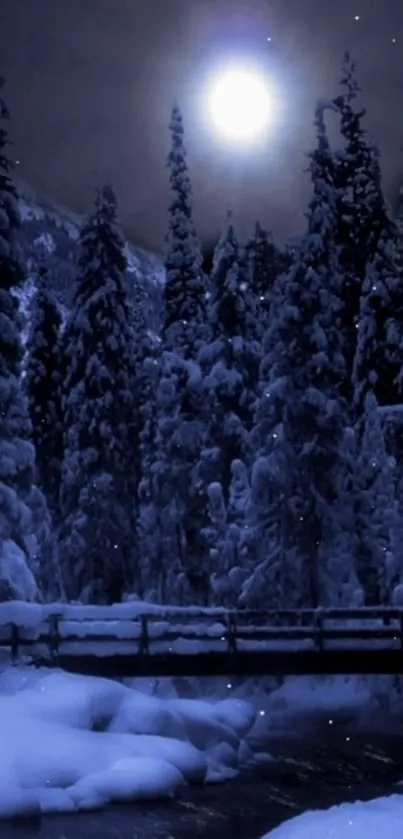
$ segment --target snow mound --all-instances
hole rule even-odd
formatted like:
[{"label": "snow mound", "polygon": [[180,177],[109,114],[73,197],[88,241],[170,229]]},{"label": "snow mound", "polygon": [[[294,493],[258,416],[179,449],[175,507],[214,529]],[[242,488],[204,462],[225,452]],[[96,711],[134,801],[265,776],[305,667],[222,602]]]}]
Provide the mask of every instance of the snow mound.
[{"label": "snow mound", "polygon": [[299,714],[305,712],[317,711],[332,712],[344,708],[357,709],[369,703],[371,697],[367,679],[354,677],[334,676],[327,678],[322,678],[306,676],[299,676],[286,679],[283,684],[269,695],[266,709],[272,716],[277,712],[283,714]]},{"label": "snow mound", "polygon": [[144,758],[140,760],[131,758],[126,758],[116,761],[110,769],[98,772],[83,778],[70,788],[69,795],[76,809],[83,810],[99,808],[112,801],[132,801],[140,799],[170,797],[183,783],[183,776],[173,765],[166,761],[154,758]]},{"label": "snow mound", "polygon": [[73,675],[60,671],[36,670],[22,667],[6,669],[0,680],[0,818],[12,818],[16,816],[37,816],[42,813],[67,812],[100,808],[113,801],[131,801],[174,796],[183,784],[223,781],[236,775],[241,765],[254,757],[244,740],[256,721],[253,709],[245,701],[227,700],[217,703],[151,696],[106,679]]},{"label": "snow mound", "polygon": [[388,839],[401,839],[402,835],[403,815],[403,796],[393,795],[366,802],[357,802],[353,804],[343,804],[325,811],[308,812],[284,823],[266,835],[265,839],[379,839],[379,836],[384,836]]}]

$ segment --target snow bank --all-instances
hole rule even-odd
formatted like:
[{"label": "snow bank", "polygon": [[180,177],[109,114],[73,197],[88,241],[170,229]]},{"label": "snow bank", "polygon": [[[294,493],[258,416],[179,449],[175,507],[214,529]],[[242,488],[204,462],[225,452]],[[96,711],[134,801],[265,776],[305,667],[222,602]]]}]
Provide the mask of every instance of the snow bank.
[{"label": "snow bank", "polygon": [[326,678],[302,677],[291,677],[285,680],[284,684],[270,695],[270,709],[273,713],[276,709],[290,713],[315,710],[320,711],[335,711],[341,708],[358,708],[370,701],[370,692],[367,679],[347,676],[334,676]]},{"label": "snow bank", "polygon": [[339,713],[350,712],[355,715],[360,714],[373,707],[373,689],[369,677],[345,676],[317,677],[307,676],[287,677],[280,687],[273,688],[272,680],[262,680],[260,686],[255,683],[249,687],[247,683],[236,690],[236,695],[241,698],[246,696],[255,709],[255,723],[251,732],[252,739],[267,738],[268,731],[282,730],[283,724],[290,720],[296,725],[299,718],[303,724],[308,716],[324,714],[335,715]]},{"label": "snow bank", "polygon": [[0,817],[9,818],[19,815],[36,815],[47,812],[71,812],[102,807],[112,801],[131,801],[148,798],[173,797],[184,783],[216,782],[235,776],[242,762],[249,762],[252,755],[244,740],[255,721],[254,709],[245,701],[229,700],[216,703],[150,696],[110,680],[72,675],[59,671],[36,671],[23,667],[6,669],[0,680]]},{"label": "snow bank", "polygon": [[393,795],[366,802],[357,802],[353,804],[343,804],[325,811],[308,812],[284,823],[269,833],[264,839],[324,839],[328,837],[332,839],[379,839],[379,836],[384,836],[388,839],[401,839],[403,824],[403,796]]}]

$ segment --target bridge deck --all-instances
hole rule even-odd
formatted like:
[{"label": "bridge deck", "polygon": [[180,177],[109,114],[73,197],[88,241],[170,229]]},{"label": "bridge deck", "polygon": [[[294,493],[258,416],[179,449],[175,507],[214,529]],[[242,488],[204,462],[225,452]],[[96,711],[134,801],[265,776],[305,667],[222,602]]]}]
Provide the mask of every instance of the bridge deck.
[{"label": "bridge deck", "polygon": [[[211,652],[192,654],[155,654],[144,656],[135,655],[131,656],[59,655],[57,663],[62,669],[73,673],[111,678],[125,678],[145,676],[153,677],[176,676],[189,677],[193,676],[206,677],[217,675],[229,676],[306,675],[322,675],[377,674],[384,675],[403,674],[403,653],[399,650],[384,649],[374,650],[330,650],[319,653],[315,651],[289,652],[272,652],[253,651],[230,654],[223,652]],[[45,660],[41,663],[49,664],[49,660]],[[41,664],[39,658],[36,663]]]}]

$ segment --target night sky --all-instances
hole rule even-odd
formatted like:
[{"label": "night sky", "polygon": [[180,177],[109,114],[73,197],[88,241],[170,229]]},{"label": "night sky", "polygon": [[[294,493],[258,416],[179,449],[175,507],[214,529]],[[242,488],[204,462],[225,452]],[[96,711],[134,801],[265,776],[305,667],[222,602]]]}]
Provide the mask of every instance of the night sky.
[{"label": "night sky", "polygon": [[[367,124],[381,148],[385,185],[390,199],[403,181],[403,0],[217,0],[0,0],[0,73],[7,77],[6,97],[13,117],[12,134],[21,176],[32,185],[81,213],[90,209],[94,187],[110,180],[117,189],[123,226],[137,244],[160,249],[167,224],[168,189],[165,162],[169,145],[168,124],[172,103],[176,97],[184,114],[198,228],[204,241],[219,234],[227,207],[233,205],[241,232],[246,232],[257,217],[281,238],[299,230],[308,191],[305,154],[311,146],[313,113],[316,99],[335,95],[344,49],[349,48],[356,61],[368,117]],[[264,150],[224,148],[209,125],[202,98],[209,72],[226,59],[260,63],[272,78],[277,94],[277,117]]]}]

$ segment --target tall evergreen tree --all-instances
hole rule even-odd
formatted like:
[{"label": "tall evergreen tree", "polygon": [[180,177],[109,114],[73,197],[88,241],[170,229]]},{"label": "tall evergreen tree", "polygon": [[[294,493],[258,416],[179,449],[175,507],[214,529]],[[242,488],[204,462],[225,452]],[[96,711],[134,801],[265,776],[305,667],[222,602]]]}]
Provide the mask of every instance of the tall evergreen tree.
[{"label": "tall evergreen tree", "polygon": [[337,175],[338,185],[342,190],[342,216],[339,220],[343,237],[343,249],[341,254],[346,270],[351,268],[358,281],[365,275],[367,263],[375,255],[380,238],[391,223],[382,188],[379,151],[362,124],[367,111],[363,108],[356,107],[356,101],[360,93],[360,89],[356,79],[356,66],[350,55],[346,53],[344,57],[341,83],[342,93],[334,100],[340,114],[340,132],[346,146],[338,158]]},{"label": "tall evergreen tree", "polygon": [[[12,166],[6,152],[8,134],[4,124],[9,117],[6,106],[0,94],[0,569],[7,566],[7,557],[10,552],[10,541],[14,542],[24,554],[28,554],[26,541],[31,531],[31,514],[29,506],[29,498],[32,491],[35,462],[34,448],[29,440],[30,426],[26,400],[20,382],[20,369],[22,354],[17,298],[11,293],[23,276],[15,245],[15,236],[19,226],[19,215],[17,194],[11,178]],[[3,84],[0,80],[0,91]]]},{"label": "tall evergreen tree", "polygon": [[155,358],[150,357],[144,360],[141,375],[142,411],[142,422],[140,436],[140,448],[141,468],[138,492],[139,500],[137,527],[137,534],[139,553],[142,559],[140,572],[139,591],[143,597],[149,597],[152,591],[154,602],[161,602],[165,593],[165,576],[166,566],[160,518],[161,510],[159,485],[154,479],[153,475],[155,464],[159,459],[156,447],[158,420],[157,411],[159,407],[158,400],[161,369],[160,362],[160,352],[156,352]]},{"label": "tall evergreen tree", "polygon": [[[218,594],[218,580],[229,579],[231,555],[235,563],[237,551],[236,545],[238,530],[231,510],[231,488],[233,484],[233,463],[239,461],[247,463],[250,457],[249,434],[252,427],[257,391],[260,351],[257,300],[252,290],[244,253],[239,244],[230,213],[226,228],[215,251],[211,280],[211,294],[208,301],[208,313],[211,337],[200,350],[199,361],[203,374],[204,435],[196,472],[201,495],[205,500],[205,521],[201,523],[206,574],[216,598]],[[232,584],[225,597],[234,594]]]},{"label": "tall evergreen tree", "polygon": [[352,383],[354,391],[354,405],[358,417],[363,412],[366,393],[373,393],[381,405],[400,403],[403,390],[402,366],[403,358],[401,343],[403,324],[403,273],[399,265],[399,259],[393,235],[380,237],[375,255],[367,266],[366,273],[362,286],[359,313],[356,324],[356,346],[352,376]]},{"label": "tall evergreen tree", "polygon": [[[202,498],[196,478],[196,469],[202,444],[204,415],[200,370],[195,359],[208,334],[208,325],[205,314],[206,286],[202,268],[202,259],[193,221],[192,198],[183,138],[183,123],[179,108],[174,106],[171,122],[172,147],[168,160],[173,198],[171,203],[166,257],[165,310],[157,375],[146,376],[149,383],[153,380],[155,393],[152,410],[148,415],[142,439],[143,461],[143,475],[140,486],[139,534],[145,557],[146,588],[153,591],[160,600],[178,596],[178,581],[181,581],[182,596],[190,596],[194,601],[204,599],[206,590],[201,564],[200,532],[207,500]],[[150,373],[150,360],[145,365]]]},{"label": "tall evergreen tree", "polygon": [[231,341],[233,336],[240,336],[245,335],[254,339],[256,326],[256,311],[250,283],[247,276],[246,258],[237,236],[231,210],[227,215],[226,225],[214,253],[212,272],[212,292],[209,300],[208,315],[211,326],[212,338],[213,342],[217,340]]},{"label": "tall evergreen tree", "polygon": [[285,255],[275,245],[271,234],[257,221],[253,237],[246,245],[246,259],[250,276],[250,282],[251,288],[256,297],[260,329],[263,334],[267,327],[275,283],[282,272],[286,270],[287,262]]},{"label": "tall evergreen tree", "polygon": [[[1,267],[2,287],[10,289],[19,285],[23,278],[23,271],[18,252],[17,241],[17,234],[20,228],[20,218],[17,192],[12,179],[13,166],[7,154],[7,147],[10,143],[6,124],[10,118],[8,109],[5,102],[0,93],[0,181],[1,203],[0,230],[2,246],[0,256],[2,260]],[[0,92],[6,82],[4,79],[0,77]]]},{"label": "tall evergreen tree", "polygon": [[161,600],[164,587],[163,573],[165,566],[163,559],[159,554],[159,540],[160,534],[157,501],[154,497],[152,483],[150,477],[156,454],[155,448],[157,422],[157,398],[159,391],[162,345],[160,337],[150,331],[147,313],[147,302],[145,298],[145,289],[138,284],[135,291],[133,310],[133,323],[135,335],[136,390],[140,430],[139,439],[140,478],[138,492],[139,500],[137,524],[137,539],[141,563],[139,585],[139,593],[143,596],[148,596],[152,592],[154,600]]},{"label": "tall evergreen tree", "polygon": [[203,395],[201,372],[196,362],[184,360],[179,354],[164,351],[161,356],[155,403],[155,422],[153,430],[153,451],[140,487],[141,505],[141,517],[140,526],[146,548],[147,559],[156,570],[154,587],[160,600],[170,600],[179,597],[189,602],[206,604],[208,595],[208,579],[204,561],[206,551],[203,542],[203,526],[206,514],[207,499],[204,495],[202,483],[198,474],[198,463],[203,446],[205,426],[201,408]]},{"label": "tall evergreen tree", "polygon": [[[343,271],[341,325],[345,337],[348,374],[353,370],[358,328],[361,317],[366,320],[360,335],[360,343],[358,365],[362,367],[365,355],[371,354],[370,348],[362,350],[371,317],[375,343],[385,346],[385,325],[390,304],[389,281],[392,275],[397,276],[399,272],[397,264],[393,265],[397,252],[393,254],[397,237],[397,227],[390,217],[382,188],[379,152],[363,126],[366,109],[357,107],[356,103],[360,90],[356,80],[355,65],[348,52],[344,58],[341,83],[342,93],[334,100],[340,115],[340,129],[345,145],[337,159],[336,176],[339,197],[338,220],[338,241],[341,246],[340,255]],[[378,378],[378,387],[382,387],[381,370],[367,371]],[[351,392],[347,386],[346,392],[350,398]],[[383,396],[380,389],[379,396],[383,402]],[[366,375],[362,369],[361,378]],[[372,363],[377,361],[373,356]]]},{"label": "tall evergreen tree", "polygon": [[126,263],[124,242],[116,223],[116,199],[111,187],[104,187],[98,194],[95,210],[85,224],[81,234],[80,269],[72,307],[64,335],[67,370],[64,393],[65,451],[62,473],[61,507],[64,523],[61,539],[62,564],[66,574],[66,589],[68,596],[98,602],[113,602],[121,599],[125,586],[132,581],[135,571],[134,486],[138,477],[134,473],[137,450],[132,341],[125,275]]},{"label": "tall evergreen tree", "polygon": [[250,491],[249,475],[244,463],[239,460],[234,460],[231,465],[231,480],[227,502],[224,497],[222,485],[218,483],[213,483],[208,487],[210,523],[207,533],[210,546],[211,570],[210,581],[214,602],[222,605],[235,607],[241,593],[243,585],[248,575],[247,564],[250,554],[250,547],[247,528],[246,513]]},{"label": "tall evergreen tree", "polygon": [[[35,465],[35,451],[30,439],[31,428],[29,420],[27,401],[21,385],[21,370],[22,350],[20,334],[20,322],[17,299],[13,292],[24,277],[16,245],[16,236],[20,221],[17,194],[11,178],[12,166],[6,152],[8,136],[4,123],[9,117],[6,106],[0,94],[0,568],[1,588],[7,597],[27,597],[32,600],[36,594],[35,583],[29,566],[33,532],[36,528],[32,515],[32,507],[39,504],[46,515],[42,496],[33,484]],[[0,89],[4,84],[0,80]]]},{"label": "tall evergreen tree", "polygon": [[206,290],[204,276],[202,270],[202,257],[193,219],[192,194],[185,150],[183,120],[179,107],[174,105],[170,126],[172,143],[168,161],[170,172],[170,182],[173,195],[169,210],[170,217],[165,264],[166,268],[166,280],[164,288],[165,305],[164,332],[164,344],[167,349],[174,349],[186,357],[194,353],[200,343],[206,336],[206,327],[205,304]]},{"label": "tall evergreen tree", "polygon": [[36,278],[36,288],[31,304],[30,328],[28,339],[28,356],[26,368],[25,386],[28,397],[33,439],[36,451],[36,464],[37,482],[44,492],[52,512],[57,513],[63,452],[61,397],[62,375],[60,360],[59,344],[61,323],[61,316],[58,304],[52,288],[49,267],[43,255],[41,256]]},{"label": "tall evergreen tree", "polygon": [[226,228],[216,249],[212,275],[212,293],[208,303],[208,312],[212,338],[201,350],[199,358],[204,374],[205,403],[209,406],[208,427],[206,434],[206,446],[202,457],[201,472],[205,477],[207,485],[213,481],[221,483],[225,501],[227,501],[231,479],[231,465],[233,460],[245,460],[248,456],[248,440],[253,421],[259,373],[260,349],[256,302],[248,279],[244,256],[235,231],[230,213]]},{"label": "tall evergreen tree", "polygon": [[[337,193],[333,179],[334,163],[324,124],[323,107],[319,106],[316,113],[317,148],[310,156],[310,171],[314,190],[308,213],[308,230],[295,254],[295,261],[284,283],[281,299],[265,340],[265,357],[262,366],[262,388],[255,435],[258,448],[258,457],[252,473],[252,503],[256,506],[251,516],[267,545],[268,531],[273,522],[272,545],[273,567],[277,566],[278,594],[281,602],[290,606],[316,606],[324,602],[341,602],[344,589],[332,590],[329,574],[329,541],[334,548],[336,532],[344,526],[338,512],[340,495],[344,487],[344,472],[341,455],[344,435],[345,412],[337,390],[344,371],[344,358],[338,322],[340,307],[339,291],[341,282],[337,244]],[[338,560],[344,567],[344,583],[349,580],[351,558],[342,553]],[[267,488],[259,495],[255,489],[267,483]]]},{"label": "tall evergreen tree", "polygon": [[373,393],[368,392],[365,399],[362,437],[359,443],[355,474],[356,516],[355,521],[355,530],[357,542],[357,572],[364,591],[367,605],[391,605],[394,587],[400,582],[403,569],[403,554],[402,545],[403,521],[395,487],[395,462],[387,453],[378,405]]}]

